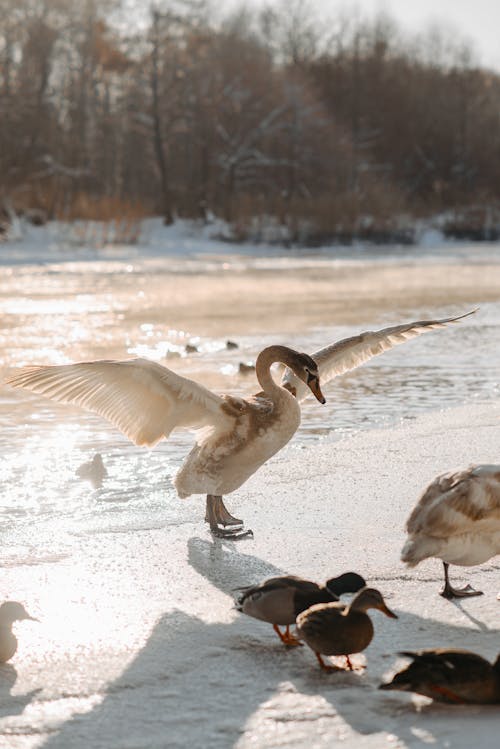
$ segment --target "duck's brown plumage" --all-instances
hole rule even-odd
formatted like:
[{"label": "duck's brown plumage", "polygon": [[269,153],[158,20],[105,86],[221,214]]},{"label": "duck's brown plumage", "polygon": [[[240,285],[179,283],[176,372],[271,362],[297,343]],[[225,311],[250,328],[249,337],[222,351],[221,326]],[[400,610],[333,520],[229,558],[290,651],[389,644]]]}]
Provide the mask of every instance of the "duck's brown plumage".
[{"label": "duck's brown plumage", "polygon": [[435,649],[416,652],[405,652],[400,654],[412,659],[412,663],[401,671],[395,674],[391,682],[380,685],[379,689],[406,691],[418,693],[438,701],[453,704],[467,703],[474,704],[500,704],[500,654],[493,665],[484,658],[474,653],[464,650]]},{"label": "duck's brown plumage", "polygon": [[342,655],[346,656],[363,651],[371,642],[374,632],[372,621],[366,611],[371,608],[377,608],[391,618],[398,618],[386,605],[379,591],[371,588],[364,588],[358,593],[349,606],[339,602],[314,605],[300,614],[296,621],[298,634],[316,654],[321,666],[325,668],[320,655]]},{"label": "duck's brown plumage", "polygon": [[294,623],[298,614],[315,604],[324,603],[331,603],[337,601],[339,596],[345,593],[354,593],[366,585],[365,580],[358,574],[349,572],[327,581],[326,585],[321,585],[309,580],[292,575],[279,576],[268,579],[256,585],[246,588],[237,601],[236,606],[238,610],[255,618],[277,625],[290,625]]}]

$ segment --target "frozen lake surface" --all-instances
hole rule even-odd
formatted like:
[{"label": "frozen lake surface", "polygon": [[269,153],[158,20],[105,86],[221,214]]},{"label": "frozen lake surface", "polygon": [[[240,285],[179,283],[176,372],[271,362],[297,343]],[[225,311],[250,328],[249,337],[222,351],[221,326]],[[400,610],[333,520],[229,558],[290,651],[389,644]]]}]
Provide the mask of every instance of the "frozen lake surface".
[{"label": "frozen lake surface", "polygon": [[[340,676],[339,694],[316,673],[309,652],[297,656],[282,650],[269,629],[233,614],[229,590],[282,569],[322,579],[352,566],[394,596],[389,604],[407,608],[408,626],[426,633],[424,617],[436,618],[433,640],[418,634],[418,646],[446,645],[446,617],[453,618],[454,645],[473,630],[469,646],[493,656],[494,576],[473,571],[489,589],[489,599],[453,606],[436,597],[440,566],[430,562],[409,576],[398,560],[404,518],[424,485],[435,473],[474,460],[498,462],[498,403],[500,396],[500,250],[497,245],[393,250],[324,250],[305,254],[261,248],[237,248],[178,233],[159,232],[152,227],[149,242],[138,248],[77,249],[54,243],[52,236],[32,232],[26,242],[0,246],[1,377],[20,365],[137,356],[150,357],[218,391],[245,394],[259,390],[253,374],[240,375],[239,363],[253,362],[263,346],[280,342],[311,353],[329,343],[362,331],[413,320],[460,314],[479,305],[477,315],[403,345],[330,384],[325,390],[327,405],[306,401],[301,428],[289,446],[227,502],[253,528],[257,539],[239,544],[213,544],[204,528],[201,498],[179,501],[170,482],[191,443],[191,435],[179,432],[150,452],[130,445],[112,426],[91,414],[3,387],[1,391],[0,436],[2,463],[0,506],[2,595],[22,601],[43,623],[18,625],[21,646],[12,664],[0,670],[0,734],[9,748],[50,747],[134,748],[196,746],[204,747],[331,746],[333,738],[353,747],[423,746],[427,726],[402,734],[383,727],[398,725],[398,714],[416,715],[413,704],[384,696],[370,702],[373,684],[392,664],[394,651],[410,644],[384,621],[379,650],[373,651],[374,675],[359,683],[354,676]],[[75,477],[76,468],[100,451],[109,475],[99,490]],[[382,541],[366,518],[372,513],[373,491],[382,505]],[[469,408],[450,432],[444,408]],[[368,712],[353,718],[360,693]],[[446,721],[445,708],[431,708],[438,722]],[[383,711],[377,723],[370,711]],[[186,354],[187,343],[198,349]]]}]

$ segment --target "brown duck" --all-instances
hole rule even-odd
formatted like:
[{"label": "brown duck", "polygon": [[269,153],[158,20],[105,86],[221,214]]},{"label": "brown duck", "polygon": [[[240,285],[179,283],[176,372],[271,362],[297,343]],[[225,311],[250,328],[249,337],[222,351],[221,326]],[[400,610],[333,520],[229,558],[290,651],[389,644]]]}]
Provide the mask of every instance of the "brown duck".
[{"label": "brown duck", "polygon": [[381,690],[396,690],[414,692],[431,698],[437,701],[452,704],[485,704],[500,703],[500,654],[493,665],[482,657],[472,652],[464,650],[433,649],[416,652],[403,652],[399,654],[412,659],[412,663],[401,671],[395,674],[391,682],[379,685]]},{"label": "brown duck", "polygon": [[[266,580],[257,585],[246,588],[236,603],[236,608],[241,612],[252,617],[272,624],[275,631],[285,645],[301,645],[300,641],[290,632],[289,627],[293,624],[300,613],[315,604],[336,602],[343,593],[355,593],[366,585],[365,580],[359,575],[353,572],[348,572],[329,580],[323,585],[292,575],[274,577]],[[280,626],[286,626],[285,632],[281,633]]]},{"label": "brown duck", "polygon": [[297,618],[296,622],[298,634],[314,652],[322,669],[329,671],[345,670],[335,666],[325,664],[321,655],[345,655],[348,669],[353,670],[349,655],[363,651],[369,645],[373,637],[374,631],[372,622],[366,611],[372,608],[377,609],[392,618],[398,618],[396,614],[389,609],[385,603],[381,593],[377,590],[372,588],[363,588],[348,606],[340,602],[315,605],[301,613]]}]

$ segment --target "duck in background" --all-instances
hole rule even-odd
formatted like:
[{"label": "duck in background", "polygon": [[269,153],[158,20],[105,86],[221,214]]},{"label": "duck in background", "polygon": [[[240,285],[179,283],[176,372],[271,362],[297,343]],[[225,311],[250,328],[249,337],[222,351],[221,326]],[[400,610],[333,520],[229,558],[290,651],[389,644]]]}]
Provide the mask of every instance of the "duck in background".
[{"label": "duck in background", "polygon": [[84,463],[76,470],[76,474],[82,479],[90,481],[94,488],[101,488],[104,478],[108,476],[108,473],[103,461],[101,454],[97,453],[91,461]]},{"label": "duck in background", "polygon": [[[277,634],[285,645],[296,646],[302,643],[290,632],[290,625],[294,624],[298,615],[303,611],[313,605],[318,603],[338,601],[340,595],[347,593],[355,593],[366,585],[364,578],[353,572],[349,572],[328,580],[324,586],[293,575],[273,577],[253,586],[242,589],[244,591],[236,603],[237,610],[251,617],[270,623]],[[286,626],[285,633],[281,632],[279,626]]]},{"label": "duck in background", "polygon": [[432,556],[443,560],[445,583],[440,594],[447,599],[477,596],[483,594],[468,585],[460,589],[454,588],[449,581],[449,565],[473,566],[483,563],[500,552],[500,465],[474,465],[465,470],[439,475],[425,490],[407,521],[408,538],[402,550],[401,559],[411,567]]},{"label": "duck in background", "polygon": [[334,665],[326,665],[321,655],[345,656],[348,670],[353,670],[353,666],[350,660],[350,655],[361,652],[369,645],[373,638],[374,630],[371,619],[366,612],[370,609],[378,609],[388,617],[398,619],[397,615],[388,608],[381,593],[375,589],[366,587],[360,590],[349,605],[339,602],[314,605],[298,615],[296,622],[297,632],[300,638],[313,650],[322,669],[328,671],[346,670]]},{"label": "duck in background", "polygon": [[401,671],[395,674],[391,682],[381,684],[378,689],[387,690],[394,690],[414,692],[431,698],[436,701],[452,704],[500,704],[500,654],[493,665],[478,654],[464,650],[434,649],[415,652],[403,652],[399,655],[412,659],[412,663]]},{"label": "duck in background", "polygon": [[28,614],[24,607],[21,603],[14,601],[6,601],[0,607],[0,663],[5,663],[13,657],[17,650],[18,642],[16,637],[12,631],[13,622],[24,620],[39,621],[37,619]]}]

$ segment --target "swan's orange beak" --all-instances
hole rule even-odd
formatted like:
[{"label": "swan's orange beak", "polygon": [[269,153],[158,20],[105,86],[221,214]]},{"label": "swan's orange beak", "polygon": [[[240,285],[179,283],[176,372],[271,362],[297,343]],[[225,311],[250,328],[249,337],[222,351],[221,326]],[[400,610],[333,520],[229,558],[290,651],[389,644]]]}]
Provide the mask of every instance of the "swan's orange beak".
[{"label": "swan's orange beak", "polygon": [[325,404],[326,401],[321,391],[319,381],[319,377],[313,375],[309,375],[307,380],[307,384],[311,391],[315,396],[320,403]]}]

